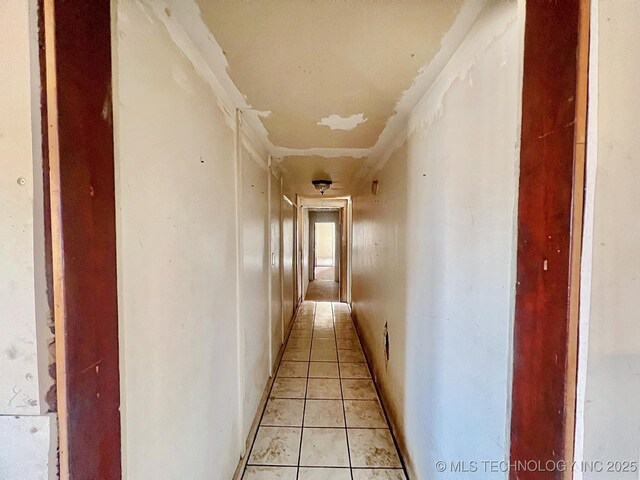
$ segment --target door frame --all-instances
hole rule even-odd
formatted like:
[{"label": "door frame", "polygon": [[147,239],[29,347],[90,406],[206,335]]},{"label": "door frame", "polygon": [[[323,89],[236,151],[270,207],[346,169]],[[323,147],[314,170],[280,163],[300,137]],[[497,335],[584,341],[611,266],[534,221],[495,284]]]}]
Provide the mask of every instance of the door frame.
[{"label": "door frame", "polygon": [[588,103],[588,65],[590,0],[564,0],[560,2],[527,0],[524,39],[520,172],[517,225],[518,231],[511,422],[510,427],[510,476],[512,480],[567,479],[572,477],[572,470],[526,471],[512,465],[521,462],[567,462],[570,466],[574,456],[581,250],[583,226],[586,124]]},{"label": "door frame", "polygon": [[[298,251],[297,243],[298,231],[298,213],[296,205],[286,194],[282,194],[281,199],[281,218],[280,222],[281,230],[281,246],[282,250],[281,255],[281,284],[282,318],[282,331],[286,332],[287,326],[295,315],[299,302],[298,295],[298,261],[296,252]],[[290,252],[292,256],[292,282],[293,288],[292,299],[292,317],[288,319],[285,318],[284,305],[284,280],[285,276],[284,267],[284,259],[287,258],[284,248],[284,243],[285,233],[284,226],[285,204],[287,208],[292,208],[292,251]]]},{"label": "door frame", "polygon": [[[350,285],[351,231],[350,227],[351,209],[351,197],[322,198],[312,197],[298,197],[299,218],[308,220],[309,210],[333,209],[338,210],[338,226],[340,233],[340,254],[338,269],[339,273],[339,302],[350,303]],[[301,286],[301,292],[306,295],[303,273],[305,269],[309,272],[313,261],[310,254],[308,264],[304,263],[304,254],[305,248],[309,251],[310,236],[309,232],[310,226],[308,221],[300,222],[308,227],[299,229],[300,244],[301,246],[299,256],[300,267],[298,280]]]},{"label": "door frame", "polygon": [[[114,164],[111,86],[111,2],[38,0],[44,14],[46,70],[46,111],[48,125],[50,172],[45,177],[45,191],[50,190],[52,235],[51,239],[56,335],[58,404],[61,478],[121,478],[120,414],[114,178]],[[518,205],[518,242],[510,453],[512,461],[555,458],[572,459],[578,321],[576,307],[579,285],[580,243],[587,99],[585,53],[588,49],[588,0],[527,0],[526,5],[520,189]],[[528,476],[511,472],[511,478],[562,478],[561,472]],[[551,214],[537,211],[543,199],[552,205]],[[294,270],[300,275],[297,239]],[[533,397],[545,408],[531,408]],[[542,342],[557,334],[560,341]],[[299,239],[298,216],[293,222]],[[550,361],[559,355],[560,366]],[[560,247],[560,257],[552,255]],[[544,241],[551,233],[553,242]]]},{"label": "door frame", "polygon": [[49,171],[44,174],[45,194],[49,194],[51,234],[49,245],[54,307],[60,479],[92,478],[111,479],[121,478],[121,444],[116,246],[114,145],[112,106],[111,2],[82,0],[73,1],[39,0],[42,34],[40,47],[43,57],[41,76],[46,84],[42,114],[49,128],[43,134],[43,144],[48,147]]}]

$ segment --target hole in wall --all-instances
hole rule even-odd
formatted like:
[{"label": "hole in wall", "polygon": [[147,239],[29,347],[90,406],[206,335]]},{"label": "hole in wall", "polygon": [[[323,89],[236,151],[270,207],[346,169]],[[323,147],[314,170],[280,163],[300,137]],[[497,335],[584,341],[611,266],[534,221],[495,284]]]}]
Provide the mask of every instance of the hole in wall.
[{"label": "hole in wall", "polygon": [[389,323],[385,322],[383,334],[383,339],[385,363],[385,370],[388,366],[389,360],[389,339],[388,324]]}]

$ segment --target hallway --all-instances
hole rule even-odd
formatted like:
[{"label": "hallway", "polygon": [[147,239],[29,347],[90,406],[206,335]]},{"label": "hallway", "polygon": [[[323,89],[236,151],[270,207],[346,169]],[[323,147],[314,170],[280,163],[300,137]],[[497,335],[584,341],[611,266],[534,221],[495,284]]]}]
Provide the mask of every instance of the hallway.
[{"label": "hallway", "polygon": [[381,479],[398,480],[406,478],[384,413],[382,409],[347,305],[342,303],[314,302],[306,301],[301,306],[293,326],[251,449],[243,478],[247,480],[295,479],[304,480],[348,480]]},{"label": "hallway", "polygon": [[[7,219],[0,228],[0,332],[0,479],[75,480],[318,480],[597,480],[597,471],[572,478],[558,471],[520,471],[519,464],[615,459],[633,466],[640,457],[640,415],[626,399],[640,397],[640,325],[637,321],[640,230],[633,208],[640,203],[637,126],[640,108],[633,82],[640,72],[640,41],[640,2],[592,0],[534,1],[516,0],[331,1],[267,0],[154,0],[97,2],[13,0],[0,3],[0,83],[6,86],[0,106],[0,203]],[[463,469],[478,460],[480,469],[468,476]]]}]

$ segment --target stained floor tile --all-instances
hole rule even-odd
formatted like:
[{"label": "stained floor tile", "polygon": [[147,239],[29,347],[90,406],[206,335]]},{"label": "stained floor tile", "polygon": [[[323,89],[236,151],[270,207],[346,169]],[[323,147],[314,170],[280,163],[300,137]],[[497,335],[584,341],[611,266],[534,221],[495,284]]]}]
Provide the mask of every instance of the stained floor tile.
[{"label": "stained floor tile", "polygon": [[315,338],[313,339],[313,343],[312,345],[313,349],[336,349],[336,343],[334,339],[332,338]]},{"label": "stained floor tile", "polygon": [[299,450],[299,445],[301,432],[301,428],[269,427],[259,427],[256,437],[248,462],[249,465],[275,465],[280,466],[297,465]]},{"label": "stained floor tile", "polygon": [[349,379],[345,378],[342,381],[343,396],[345,400],[349,399],[350,400],[354,399],[363,400],[370,400],[377,399],[377,393],[372,380],[366,379]]},{"label": "stained floor tile", "polygon": [[299,377],[306,378],[308,371],[308,363],[306,362],[282,361],[279,368],[277,376],[280,377]]},{"label": "stained floor tile", "polygon": [[397,468],[401,467],[400,461],[391,435],[389,430],[385,429],[348,429],[349,447],[352,467],[376,467]]},{"label": "stained floor tile", "polygon": [[310,364],[309,375],[310,378],[339,378],[338,362],[313,362],[313,360]]},{"label": "stained floor tile", "polygon": [[339,362],[360,362],[365,363],[365,358],[363,352],[360,350],[344,350],[342,349],[338,351],[339,357]]},{"label": "stained floor tile", "polygon": [[340,373],[342,378],[349,378],[356,379],[371,378],[370,373],[366,364],[362,363],[340,363]]},{"label": "stained floor tile", "polygon": [[300,461],[300,466],[331,466],[336,467],[345,466],[349,467],[349,456],[347,448],[347,443],[346,430],[342,428],[304,428],[303,433]]},{"label": "stained floor tile", "polygon": [[301,399],[300,400],[288,399],[278,399],[272,398],[268,400],[260,425],[267,426],[274,426],[293,427],[302,426],[303,413],[305,401]]},{"label": "stained floor tile", "polygon": [[359,350],[361,349],[359,341],[355,339],[343,338],[338,338],[337,341],[337,345],[339,349],[350,350]]},{"label": "stained floor tile", "polygon": [[293,337],[289,339],[287,347],[289,348],[293,348],[308,349],[311,347],[311,337]]},{"label": "stained floor tile", "polygon": [[297,467],[279,467],[257,466],[248,466],[243,477],[244,480],[296,480],[297,471]]},{"label": "stained floor tile", "polygon": [[336,349],[335,348],[316,349],[312,349],[311,354],[311,360],[320,362],[324,361],[329,362],[335,362],[338,360],[337,353]]},{"label": "stained floor tile", "polygon": [[353,480],[407,480],[402,469],[353,469]]},{"label": "stained floor tile", "polygon": [[306,384],[306,378],[299,378],[277,377],[274,381],[270,396],[273,398],[298,398],[303,399],[305,398]]},{"label": "stained floor tile", "polygon": [[345,427],[345,419],[343,403],[341,400],[307,400],[304,415],[304,427]]},{"label": "stained floor tile", "polygon": [[308,348],[303,349],[301,348],[287,348],[284,353],[282,359],[286,361],[309,361],[310,351]]},{"label": "stained floor tile", "polygon": [[347,424],[348,428],[387,428],[387,423],[383,412],[377,400],[345,400],[344,405]]},{"label": "stained floor tile", "polygon": [[303,302],[295,320],[262,417],[242,479],[250,480],[407,480],[373,382],[347,304],[320,302]]},{"label": "stained floor tile", "polygon": [[307,389],[307,398],[312,399],[341,399],[341,388],[339,379],[313,378],[309,378]]},{"label": "stained floor tile", "polygon": [[306,467],[301,467],[299,473],[298,480],[351,480],[350,468],[328,468],[324,467],[320,468]]}]

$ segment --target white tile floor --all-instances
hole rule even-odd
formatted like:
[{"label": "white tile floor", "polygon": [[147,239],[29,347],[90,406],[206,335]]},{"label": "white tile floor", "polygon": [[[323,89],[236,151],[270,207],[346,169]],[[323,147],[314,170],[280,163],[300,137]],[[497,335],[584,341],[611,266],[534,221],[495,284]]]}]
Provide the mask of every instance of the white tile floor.
[{"label": "white tile floor", "polygon": [[294,324],[252,447],[243,480],[406,480],[405,474],[367,365],[346,304],[308,301],[303,303]]}]

